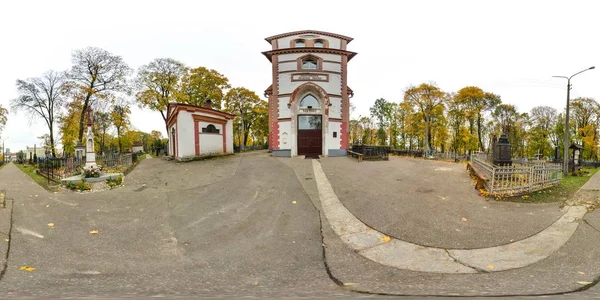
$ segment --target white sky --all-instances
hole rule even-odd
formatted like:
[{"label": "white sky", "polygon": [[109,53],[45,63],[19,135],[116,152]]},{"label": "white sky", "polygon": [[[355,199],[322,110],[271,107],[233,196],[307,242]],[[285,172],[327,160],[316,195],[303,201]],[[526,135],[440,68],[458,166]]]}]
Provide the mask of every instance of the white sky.
[{"label": "white sky", "polygon": [[[347,49],[359,53],[348,65],[348,85],[356,92],[351,101],[358,107],[353,116],[367,115],[369,107],[380,97],[399,103],[407,86],[433,81],[449,93],[471,84],[502,96],[503,103],[515,104],[522,113],[538,105],[548,105],[562,111],[566,101],[566,79],[555,79],[553,75],[569,76],[592,65],[599,68],[573,77],[571,98],[590,97],[600,100],[600,52],[598,2],[586,1],[347,1],[232,1],[126,1],[122,0],[84,1],[0,1],[0,104],[9,109],[11,99],[16,98],[15,80],[41,76],[47,69],[65,70],[71,67],[71,51],[92,45],[121,56],[134,70],[158,57],[172,57],[192,67],[203,66],[214,69],[227,76],[234,87],[247,87],[262,97],[264,91],[271,83],[271,65],[260,52],[271,49],[264,38],[285,32],[309,29],[331,32],[354,37]],[[15,114],[11,112],[2,135],[7,147],[14,152],[42,141],[36,139],[47,131],[40,119],[29,124],[23,113]],[[133,108],[132,125],[141,131],[164,130],[164,122],[158,112]]]}]

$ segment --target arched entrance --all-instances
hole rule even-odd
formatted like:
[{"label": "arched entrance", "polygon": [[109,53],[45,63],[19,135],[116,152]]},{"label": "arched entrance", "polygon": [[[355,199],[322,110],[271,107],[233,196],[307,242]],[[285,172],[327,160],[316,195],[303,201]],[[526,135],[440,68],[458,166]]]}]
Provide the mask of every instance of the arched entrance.
[{"label": "arched entrance", "polygon": [[292,131],[295,136],[294,143],[292,147],[292,156],[297,155],[306,155],[311,156],[326,155],[327,144],[326,140],[327,124],[328,123],[327,116],[328,99],[327,95],[322,88],[315,84],[311,83],[305,83],[296,89],[291,97],[292,123]]}]

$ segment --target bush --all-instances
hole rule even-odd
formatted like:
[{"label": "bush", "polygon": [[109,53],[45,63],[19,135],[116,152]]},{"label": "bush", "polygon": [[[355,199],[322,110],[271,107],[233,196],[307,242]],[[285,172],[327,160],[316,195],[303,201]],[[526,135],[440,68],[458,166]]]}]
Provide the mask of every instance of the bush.
[{"label": "bush", "polygon": [[571,175],[574,176],[583,176],[589,174],[589,171],[582,169],[581,169],[571,172]]},{"label": "bush", "polygon": [[87,183],[83,181],[80,181],[76,183],[74,182],[67,182],[63,185],[67,188],[73,190],[80,190],[78,191],[90,190],[91,188],[91,186]]},{"label": "bush", "polygon": [[106,180],[106,184],[112,189],[114,187],[122,185],[123,176],[118,176],[114,178],[110,178]]}]

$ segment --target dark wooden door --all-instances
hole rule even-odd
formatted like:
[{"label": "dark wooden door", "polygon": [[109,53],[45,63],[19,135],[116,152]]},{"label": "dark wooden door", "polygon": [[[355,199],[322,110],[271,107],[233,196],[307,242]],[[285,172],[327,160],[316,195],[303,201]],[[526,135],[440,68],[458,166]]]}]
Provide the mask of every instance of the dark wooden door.
[{"label": "dark wooden door", "polygon": [[311,115],[309,116],[298,116],[298,155],[322,155],[322,117],[319,115]]}]

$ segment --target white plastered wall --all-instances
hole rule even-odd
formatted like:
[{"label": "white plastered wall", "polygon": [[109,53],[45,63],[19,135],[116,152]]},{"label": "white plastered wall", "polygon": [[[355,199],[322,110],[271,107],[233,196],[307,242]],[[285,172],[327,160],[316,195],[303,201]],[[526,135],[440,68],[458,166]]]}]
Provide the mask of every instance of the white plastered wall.
[{"label": "white plastered wall", "polygon": [[180,111],[177,118],[177,126],[178,156],[182,158],[187,157],[191,157],[195,156],[195,152],[194,125],[194,121],[190,112]]},{"label": "white plastered wall", "polygon": [[331,105],[329,108],[329,117],[332,118],[342,119],[341,112],[341,104],[342,100],[343,99],[339,98],[330,97],[329,102],[330,100]]},{"label": "white plastered wall", "polygon": [[[328,132],[326,136],[327,136],[327,141],[328,149],[326,150],[333,149],[340,149],[340,142],[341,126],[341,122],[335,121],[329,121]],[[333,136],[333,132],[336,132],[336,137],[334,138]]]},{"label": "white plastered wall", "polygon": [[[291,73],[278,74],[278,81],[279,85],[278,89],[280,94],[290,94],[299,86],[309,81],[291,81]],[[337,95],[341,95],[341,83],[340,76],[335,74],[329,74],[329,82],[312,82],[320,86],[329,94]]]},{"label": "white plastered wall", "polygon": [[292,62],[279,63],[278,70],[280,72],[289,71],[293,71],[298,69],[298,66],[296,61]]},{"label": "white plastered wall", "polygon": [[341,64],[335,63],[323,62],[322,65],[324,71],[339,72],[341,73]]},{"label": "white plastered wall", "polygon": [[290,100],[290,98],[288,97],[281,97],[279,98],[278,99],[279,109],[279,113],[278,117],[281,118],[290,118],[291,116],[291,109],[287,106]]},{"label": "white plastered wall", "polygon": [[[292,149],[292,141],[295,141],[295,137],[295,133],[292,132],[291,123],[290,121],[280,121],[279,124],[279,149],[283,150],[287,150]],[[293,143],[295,146],[295,142]]]},{"label": "white plastered wall", "polygon": [[[223,126],[220,124],[205,122],[199,122],[199,133],[200,155],[217,154],[223,153]],[[213,133],[202,133],[202,129],[208,126],[210,124],[214,125],[216,129],[218,129],[220,133],[219,134]]]}]

